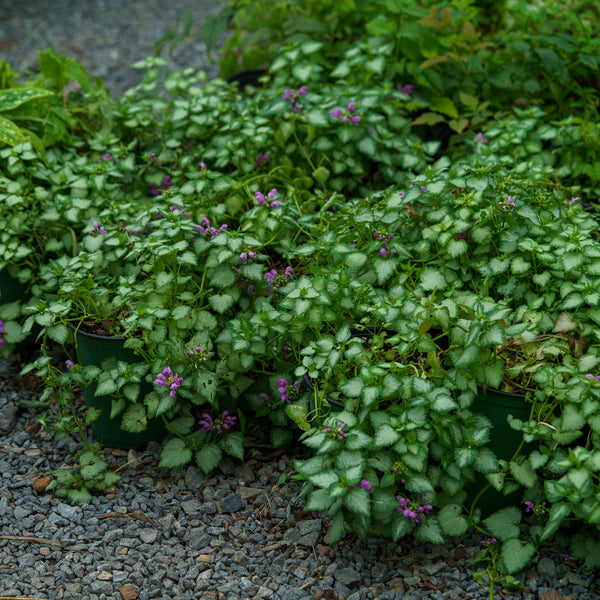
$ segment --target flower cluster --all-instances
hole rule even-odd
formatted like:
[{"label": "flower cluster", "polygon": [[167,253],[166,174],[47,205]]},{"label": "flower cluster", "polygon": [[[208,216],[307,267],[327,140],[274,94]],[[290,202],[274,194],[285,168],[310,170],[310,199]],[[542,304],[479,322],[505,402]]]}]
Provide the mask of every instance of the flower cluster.
[{"label": "flower cluster", "polygon": [[252,259],[256,258],[257,254],[251,251],[245,251],[240,254],[240,258],[242,262],[242,264],[246,265],[248,260],[248,259]]},{"label": "flower cluster", "polygon": [[408,498],[400,496],[395,496],[399,503],[397,510],[400,510],[404,516],[410,519],[412,523],[416,523],[418,524],[423,522],[423,515],[427,515],[433,508],[433,506],[428,504],[424,504],[426,496],[424,492],[421,495],[421,502],[413,501]]},{"label": "flower cluster", "polygon": [[549,510],[546,506],[546,502],[541,502],[543,503],[537,505],[530,501],[526,501],[525,504],[526,507],[525,512],[527,513],[531,513],[535,516],[538,521],[544,521],[549,514]]},{"label": "flower cluster", "polygon": [[[366,479],[362,479],[358,485],[358,487],[365,489],[369,493],[371,493],[372,488],[372,484],[367,480]],[[348,489],[352,489],[357,487],[357,485],[352,485],[348,487]]]},{"label": "flower cluster", "polygon": [[283,274],[279,274],[276,269],[272,269],[266,272],[264,276],[267,283],[271,288],[267,293],[273,293],[274,290],[280,287],[281,284],[286,282],[289,279],[294,279],[292,266],[287,266]]},{"label": "flower cluster", "polygon": [[[400,478],[404,477],[404,473],[408,470],[408,466],[401,461],[395,462],[392,468],[392,473],[394,473],[394,476]],[[405,479],[401,479],[401,483],[405,483]]]},{"label": "flower cluster", "polygon": [[[403,87],[401,83],[396,85],[397,90],[409,97],[414,93],[415,87],[413,84],[405,84]],[[407,99],[406,98],[405,102],[409,100]]]},{"label": "flower cluster", "polygon": [[387,255],[387,251],[386,246],[387,246],[387,242],[393,239],[393,235],[388,234],[386,230],[379,231],[374,231],[374,239],[383,242],[383,246],[380,248],[379,253],[384,259]]},{"label": "flower cluster", "polygon": [[199,369],[203,368],[203,363],[207,361],[208,355],[208,350],[203,350],[199,347],[197,347],[191,350],[190,350],[188,354],[190,358],[190,362],[191,362],[194,368]]},{"label": "flower cluster", "polygon": [[486,138],[485,140],[482,132],[478,132],[475,138],[474,142],[475,144],[479,143],[488,144],[488,140]]},{"label": "flower cluster", "polygon": [[99,221],[93,221],[92,226],[93,224],[94,230],[88,232],[88,235],[103,235],[107,234],[107,233],[104,227],[97,222]]},{"label": "flower cluster", "polygon": [[206,172],[206,166],[204,162],[200,162],[199,165],[200,176],[203,177],[205,176]]},{"label": "flower cluster", "polygon": [[509,195],[505,201],[499,201],[499,205],[501,209],[505,210],[509,210],[510,212],[514,212],[515,204],[515,197]]},{"label": "flower cluster", "polygon": [[362,118],[358,115],[353,114],[356,110],[356,103],[352,100],[347,106],[345,111],[339,108],[328,111],[332,118],[337,119],[341,119],[341,121],[347,124],[349,122],[357,126]]},{"label": "flower cluster", "polygon": [[228,228],[227,224],[222,225],[218,230],[214,227],[212,227],[209,219],[205,217],[202,220],[202,225],[196,225],[194,226],[196,230],[202,237],[206,237],[210,234],[210,240],[220,233],[224,232]]},{"label": "flower cluster", "polygon": [[97,159],[97,162],[102,164],[98,165],[97,174],[101,174],[103,171],[103,166],[106,162],[110,161],[114,161],[115,164],[119,162],[119,158],[117,157],[113,158],[111,154],[107,152],[102,157]]},{"label": "flower cluster", "polygon": [[340,441],[344,441],[344,433],[345,423],[341,423],[341,424],[334,427],[328,427],[324,430],[328,433],[332,439]]},{"label": "flower cluster", "polygon": [[600,375],[596,376],[590,373],[588,373],[587,375],[586,373],[586,378],[592,382],[600,382]]},{"label": "flower cluster", "polygon": [[202,418],[198,423],[202,431],[208,432],[216,431],[219,435],[230,430],[236,425],[237,418],[229,415],[228,411],[224,411],[222,414],[214,419],[207,413],[202,414]]},{"label": "flower cluster", "polygon": [[284,89],[284,93],[282,95],[282,99],[289,100],[292,107],[298,113],[302,112],[302,108],[296,101],[301,95],[306,94],[308,90],[306,85],[303,85],[296,91],[292,89]]},{"label": "flower cluster", "polygon": [[270,161],[270,158],[268,157],[268,153],[264,152],[266,153],[259,153],[257,159],[255,160],[254,169],[258,169],[265,164]]},{"label": "flower cluster", "polygon": [[278,390],[281,395],[281,402],[289,404],[291,401],[291,395],[299,394],[300,386],[299,381],[294,381],[293,383],[289,383],[285,378],[279,378],[277,382],[278,384]]},{"label": "flower cluster", "polygon": [[271,398],[267,393],[263,392],[259,394],[259,398],[262,404],[263,404],[267,405],[270,409],[275,410],[281,405],[274,399],[271,399]]},{"label": "flower cluster", "polygon": [[255,192],[255,196],[259,204],[263,204],[264,203],[267,208],[275,208],[279,207],[280,198],[277,190],[278,189],[274,188],[267,194],[266,198],[260,191]]},{"label": "flower cluster", "polygon": [[186,217],[190,216],[189,215],[189,213],[185,212],[180,206],[176,205],[172,205],[170,208],[171,212],[180,211],[181,211],[181,216]]},{"label": "flower cluster", "polygon": [[[0,334],[5,333],[4,325],[3,321],[0,320]],[[2,348],[3,347],[5,343],[3,338],[1,336],[0,339],[0,348]]]},{"label": "flower cluster", "polygon": [[488,546],[497,544],[498,540],[494,537],[489,540],[482,540],[481,543],[484,546]]},{"label": "flower cluster", "polygon": [[161,390],[163,386],[164,387],[169,387],[169,397],[175,398],[177,390],[183,381],[183,378],[178,376],[178,374],[173,375],[172,371],[169,367],[165,367],[162,372],[156,378],[154,382]]},{"label": "flower cluster", "polygon": [[[292,343],[288,340],[284,340],[284,344],[282,349],[283,351],[283,360],[286,360],[290,357],[289,352],[291,348],[290,344]],[[275,353],[279,350],[277,346],[273,346],[272,348]]]},{"label": "flower cluster", "polygon": [[151,195],[155,197],[160,195],[164,191],[171,187],[173,184],[170,175],[165,175],[161,184],[160,187],[156,185],[150,185],[149,187]]},{"label": "flower cluster", "polygon": [[580,204],[580,200],[579,197],[572,197],[570,201],[564,200],[564,205],[578,205]]}]

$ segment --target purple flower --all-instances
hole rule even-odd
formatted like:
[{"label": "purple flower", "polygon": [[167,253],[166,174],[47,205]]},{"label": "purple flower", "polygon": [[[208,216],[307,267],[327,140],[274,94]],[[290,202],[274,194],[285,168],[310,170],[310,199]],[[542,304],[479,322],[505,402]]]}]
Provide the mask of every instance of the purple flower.
[{"label": "purple flower", "polygon": [[474,142],[477,143],[482,143],[486,144],[488,143],[488,139],[484,139],[483,134],[482,132],[478,132],[475,138]]},{"label": "purple flower", "polygon": [[268,157],[268,153],[264,152],[266,153],[259,153],[259,154],[255,162],[254,168],[257,169],[261,167],[264,164],[270,161],[270,158]]},{"label": "purple flower", "polygon": [[534,503],[530,501],[526,501],[525,504],[526,507],[525,512],[531,512],[534,510],[535,506],[535,504]]},{"label": "purple flower", "polygon": [[275,208],[279,207],[279,203],[280,201],[278,192],[276,188],[274,188],[267,194],[266,198],[260,191],[255,192],[255,196],[259,204],[264,204],[268,208]]},{"label": "purple flower", "polygon": [[412,95],[416,87],[412,84],[405,84],[403,87],[402,84],[397,84],[397,90],[408,96]]},{"label": "purple flower", "polygon": [[228,225],[226,224],[222,225],[218,230],[212,226],[208,218],[204,217],[202,219],[202,225],[195,225],[194,227],[199,234],[203,237],[210,235],[210,239],[212,239],[218,234],[223,232],[227,229]]},{"label": "purple flower", "polygon": [[367,492],[371,493],[372,485],[368,480],[364,479],[360,482],[359,486],[364,489],[368,491]]},{"label": "purple flower", "polygon": [[94,230],[88,232],[88,235],[103,235],[107,234],[107,233],[104,227],[97,222],[99,221],[93,221],[92,226],[93,224]]},{"label": "purple flower", "polygon": [[68,371],[69,370],[70,370],[74,365],[73,361],[72,361],[68,359],[66,360],[65,361],[65,365]]},{"label": "purple flower", "polygon": [[278,390],[281,396],[280,402],[289,404],[291,401],[291,396],[299,392],[300,386],[299,382],[295,381],[291,384],[284,378],[279,378],[277,382],[278,384]]},{"label": "purple flower", "polygon": [[559,559],[562,560],[567,563],[571,563],[572,559],[569,554],[559,554]]},{"label": "purple flower", "polygon": [[339,109],[334,109],[329,111],[329,113],[333,118],[337,119],[341,117],[343,113],[341,109],[337,108]]},{"label": "purple flower", "polygon": [[296,102],[298,98],[302,95],[307,93],[308,89],[306,85],[303,85],[296,91],[292,89],[285,89],[282,95],[282,99],[289,100],[291,105],[295,111],[299,113],[302,112],[302,107]]},{"label": "purple flower", "polygon": [[[3,321],[0,320],[0,334],[4,333],[5,332]],[[0,336],[0,347],[1,349],[4,345],[5,344],[4,339],[3,340]]]},{"label": "purple flower", "polygon": [[229,415],[228,411],[224,411],[222,414],[214,419],[207,413],[201,414],[202,418],[198,423],[202,431],[209,432],[216,431],[219,435],[230,430],[236,425],[237,418]]},{"label": "purple flower", "polygon": [[177,373],[174,376],[171,369],[167,365],[163,370],[156,378],[154,382],[155,385],[158,385],[159,389],[162,389],[162,387],[170,387],[169,396],[175,399],[176,395],[176,391],[180,386],[183,381],[183,377],[179,377]]},{"label": "purple flower", "polygon": [[341,423],[341,424],[334,427],[328,427],[324,430],[335,440],[342,441],[344,440],[344,433],[345,423]]}]

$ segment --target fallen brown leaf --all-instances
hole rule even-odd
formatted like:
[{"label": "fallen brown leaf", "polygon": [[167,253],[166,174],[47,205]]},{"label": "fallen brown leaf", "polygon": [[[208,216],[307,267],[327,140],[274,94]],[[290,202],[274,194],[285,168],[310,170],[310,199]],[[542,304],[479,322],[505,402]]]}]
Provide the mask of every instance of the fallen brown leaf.
[{"label": "fallen brown leaf", "polygon": [[51,481],[51,477],[45,476],[35,480],[33,483],[33,488],[35,492],[40,493],[44,492]]}]

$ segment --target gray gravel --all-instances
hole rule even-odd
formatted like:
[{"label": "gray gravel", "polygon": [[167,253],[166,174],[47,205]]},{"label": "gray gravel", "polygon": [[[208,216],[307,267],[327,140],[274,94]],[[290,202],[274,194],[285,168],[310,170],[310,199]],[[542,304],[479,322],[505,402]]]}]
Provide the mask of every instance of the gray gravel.
[{"label": "gray gravel", "polygon": [[[276,600],[371,600],[469,600],[489,598],[488,586],[475,583],[469,561],[480,549],[481,537],[471,533],[438,546],[407,540],[397,543],[376,537],[365,541],[351,538],[333,548],[324,540],[329,525],[326,516],[303,511],[303,501],[297,499],[298,485],[292,480],[277,484],[282,473],[292,474],[290,464],[302,448],[289,448],[287,454],[265,461],[253,457],[243,464],[228,460],[208,478],[193,466],[168,471],[157,467],[159,447],[156,443],[136,453],[117,450],[109,451],[109,463],[120,468],[124,479],[105,495],[95,496],[89,506],[73,506],[49,493],[35,493],[32,482],[57,468],[74,463],[78,443],[72,437],[56,442],[43,433],[31,434],[25,429],[41,415],[39,409],[15,407],[35,396],[15,385],[13,374],[0,360],[0,462],[0,596],[84,600],[126,600],[158,598],[166,600],[244,600],[255,597]],[[535,558],[529,570],[518,575],[527,587],[519,593],[497,590],[495,598],[537,600],[544,591],[556,590],[574,600],[597,600],[600,596],[599,577],[559,560],[559,548]],[[559,545],[566,546],[567,540],[559,537]]]},{"label": "gray gravel", "polygon": [[[194,32],[199,32],[201,23],[208,17],[218,13],[223,2],[212,0],[183,0],[161,2],[156,0],[0,0],[0,59],[6,60],[16,72],[37,71],[38,51],[49,48],[81,62],[88,70],[102,78],[106,86],[117,96],[141,81],[143,73],[130,67],[133,63],[154,54],[154,44],[172,28],[180,25],[185,11],[190,8],[194,17]],[[171,58],[173,67],[203,69],[212,77],[217,76],[218,68],[208,62],[205,44],[199,36],[193,36],[180,44]],[[166,48],[162,56],[169,58]]]},{"label": "gray gravel", "polygon": [[[15,373],[0,359],[0,596],[87,600],[184,599],[223,600],[271,599],[354,600],[475,600],[489,597],[488,587],[474,582],[469,561],[479,551],[481,538],[470,533],[440,546],[407,541],[398,544],[382,539],[359,540],[352,538],[333,548],[325,543],[328,521],[323,515],[304,512],[295,482],[278,484],[281,473],[291,474],[290,464],[299,449],[290,449],[288,454],[265,462],[254,458],[241,465],[227,459],[212,477],[205,477],[194,467],[166,471],[157,467],[158,446],[153,444],[135,456],[122,451],[112,451],[109,462],[122,468],[123,480],[108,494],[95,497],[90,505],[75,508],[49,493],[35,493],[32,482],[65,464],[72,464],[79,444],[71,437],[56,443],[47,436],[28,433],[25,428],[40,416],[39,410],[18,407],[19,403],[36,397],[16,384]],[[118,96],[142,77],[129,65],[153,53],[153,45],[191,7],[197,24],[218,11],[219,2],[181,0],[177,2],[96,0],[0,0],[0,55],[19,71],[36,68],[38,50],[49,47],[79,60]],[[574,600],[600,599],[600,577],[558,559],[568,540],[558,537],[559,547],[533,559],[530,569],[518,576],[528,587],[517,593],[497,590],[496,598],[536,600],[552,589]],[[213,77],[218,72],[207,60],[204,44],[197,36],[181,44],[173,57],[174,66],[204,69]]]}]

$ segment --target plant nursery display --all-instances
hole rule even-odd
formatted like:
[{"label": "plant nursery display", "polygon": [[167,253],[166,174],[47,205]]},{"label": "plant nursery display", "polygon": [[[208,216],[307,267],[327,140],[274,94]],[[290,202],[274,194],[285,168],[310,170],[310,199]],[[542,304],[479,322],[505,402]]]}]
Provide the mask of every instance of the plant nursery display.
[{"label": "plant nursery display", "polygon": [[[488,12],[485,2],[344,2],[250,3],[238,0],[226,4],[220,23],[234,30],[219,54],[223,77],[240,68],[265,71],[252,85],[216,78],[188,69],[163,73],[167,60],[152,56],[134,65],[144,71],[144,81],[116,100],[81,66],[49,50],[42,54],[42,73],[18,83],[8,65],[0,63],[0,350],[6,355],[33,338],[25,373],[35,372],[43,381],[44,425],[58,436],[74,435],[83,445],[74,469],[56,471],[49,489],[80,504],[119,482],[103,457],[103,446],[132,448],[159,441],[161,469],[193,463],[208,474],[228,455],[242,461],[248,439],[276,447],[302,442],[313,454],[293,465],[307,509],[326,513],[331,520],[328,539],[333,545],[349,534],[408,537],[440,544],[471,529],[497,541],[480,552],[492,598],[495,586],[522,587],[518,576],[541,546],[550,545],[559,528],[571,528],[570,554],[592,569],[600,566],[600,245],[598,234],[598,29],[585,3],[564,14],[556,4],[505,2]],[[162,41],[175,43],[192,30],[188,20],[183,32]],[[36,115],[47,109],[54,116],[42,127]],[[63,93],[72,78],[81,84],[76,92]]]}]

